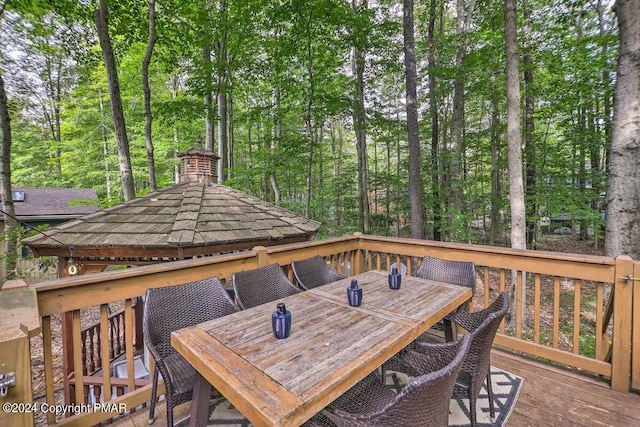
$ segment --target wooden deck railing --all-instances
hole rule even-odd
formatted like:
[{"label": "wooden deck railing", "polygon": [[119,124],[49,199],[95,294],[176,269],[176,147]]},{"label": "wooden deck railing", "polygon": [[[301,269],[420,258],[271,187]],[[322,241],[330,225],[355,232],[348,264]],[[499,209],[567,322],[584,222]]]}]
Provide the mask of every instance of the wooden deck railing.
[{"label": "wooden deck railing", "polygon": [[[150,399],[150,386],[142,386],[134,380],[132,300],[144,294],[148,288],[177,285],[213,276],[228,279],[233,272],[247,270],[274,263],[280,264],[293,280],[290,268],[291,262],[317,255],[325,257],[333,268],[344,274],[356,274],[369,269],[388,269],[393,262],[406,264],[409,275],[414,273],[422,257],[429,256],[455,260],[473,261],[477,267],[477,285],[473,309],[482,309],[501,291],[510,289],[513,303],[509,317],[503,324],[496,339],[496,345],[572,367],[610,379],[612,388],[626,392],[639,380],[631,375],[632,316],[634,300],[633,277],[640,277],[638,264],[626,256],[614,258],[520,250],[483,246],[370,236],[358,234],[347,237],[255,249],[247,252],[195,259],[55,280],[30,286],[37,291],[38,313],[42,320],[46,403],[59,403],[54,397],[54,357],[52,353],[51,316],[71,312],[76,375],[75,402],[84,402],[84,376],[82,370],[82,330],[80,310],[92,306],[99,312],[101,328],[97,333],[102,342],[108,342],[109,320],[106,304],[124,300],[124,338],[128,371],[127,393],[121,396],[111,396],[112,381],[109,375],[102,378],[105,402],[125,403],[129,409],[143,404]],[[75,425],[94,424],[114,416],[115,412],[79,414],[62,420],[48,414],[48,424]],[[110,360],[109,347],[103,345],[99,351],[103,360]],[[640,308],[640,292],[635,292],[635,306]],[[636,335],[633,346],[640,348]]]}]

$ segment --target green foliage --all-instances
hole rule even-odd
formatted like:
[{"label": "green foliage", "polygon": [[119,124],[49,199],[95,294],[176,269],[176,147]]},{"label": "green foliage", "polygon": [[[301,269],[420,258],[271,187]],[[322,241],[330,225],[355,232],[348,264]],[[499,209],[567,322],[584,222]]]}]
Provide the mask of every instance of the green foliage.
[{"label": "green foliage", "polygon": [[[158,38],[150,67],[155,162],[160,188],[173,184],[177,153],[193,146],[205,133],[205,95],[224,92],[233,104],[233,159],[227,184],[304,214],[310,187],[309,216],[324,223],[319,236],[355,232],[358,216],[356,153],[351,114],[356,104],[351,55],[354,45],[366,53],[364,76],[372,231],[378,234],[400,234],[410,221],[409,214],[401,10],[395,2],[384,1],[355,8],[348,2],[329,0],[274,2],[220,2],[170,0],[157,5]],[[11,46],[12,55],[2,55],[2,70],[9,89],[13,131],[12,170],[14,185],[86,187],[95,188],[104,207],[121,201],[118,161],[106,78],[92,18],[97,2],[52,1],[9,2],[11,15],[3,22],[0,50]],[[523,94],[534,102],[534,167],[537,178],[534,195],[528,202],[539,206],[532,219],[563,213],[600,231],[603,192],[606,188],[606,164],[617,37],[612,14],[580,1],[569,4],[537,0],[526,5],[531,8],[530,33],[521,33],[522,48],[531,53],[534,84],[522,86]],[[439,205],[444,239],[472,242],[485,241],[491,206],[497,206],[508,219],[508,172],[506,163],[504,49],[504,4],[495,0],[480,0],[473,11],[464,68],[465,100],[462,180],[463,204],[455,213],[450,206],[450,137],[453,79],[457,73],[455,55],[460,38],[455,34],[455,14],[438,1],[435,19],[435,68],[428,68],[430,2],[417,3],[415,13],[420,121],[423,148],[424,210],[429,234],[435,226],[435,205]],[[110,1],[110,29],[116,55],[137,194],[148,192],[143,100],[140,71],[148,32],[147,1]],[[436,171],[432,170],[431,145],[432,120],[428,108],[431,95],[437,100],[439,133]],[[51,131],[56,106],[59,110],[60,136]],[[433,175],[439,177],[437,200],[431,190]],[[429,92],[429,73],[437,79],[435,93]],[[51,89],[60,76],[59,100]],[[203,60],[204,48],[210,48],[212,62]],[[219,54],[223,42],[228,52],[226,59]],[[61,64],[60,73],[49,72],[54,64]],[[492,195],[492,185],[499,185],[499,191]]]}]

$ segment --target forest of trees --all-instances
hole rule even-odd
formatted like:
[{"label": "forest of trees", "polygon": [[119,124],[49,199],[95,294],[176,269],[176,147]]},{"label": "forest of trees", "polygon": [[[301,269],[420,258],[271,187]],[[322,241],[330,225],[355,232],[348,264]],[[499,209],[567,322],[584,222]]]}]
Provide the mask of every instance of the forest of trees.
[{"label": "forest of trees", "polygon": [[[88,187],[96,190],[104,207],[174,184],[178,162],[175,154],[201,143],[220,156],[219,181],[322,222],[324,236],[359,230],[375,234],[412,236],[439,240],[512,245],[509,229],[517,210],[508,190],[521,183],[523,243],[534,249],[541,218],[571,216],[582,239],[590,232],[601,242],[604,237],[609,166],[635,153],[635,163],[625,163],[630,175],[615,175],[632,183],[618,197],[629,196],[635,181],[636,212],[639,205],[638,65],[640,0],[618,1],[615,10],[603,0],[458,0],[454,1],[324,0],[265,1],[261,0],[52,0],[0,1],[0,93],[8,115],[3,122],[3,161],[10,146],[11,185],[22,186]],[[630,114],[626,148],[614,145],[614,94],[622,34],[628,36],[627,54],[635,55],[636,80],[615,96],[635,96],[636,116]],[[635,255],[640,257],[639,218],[619,226],[635,238]],[[613,249],[634,255],[625,242]],[[0,170],[6,184],[6,163]]]}]

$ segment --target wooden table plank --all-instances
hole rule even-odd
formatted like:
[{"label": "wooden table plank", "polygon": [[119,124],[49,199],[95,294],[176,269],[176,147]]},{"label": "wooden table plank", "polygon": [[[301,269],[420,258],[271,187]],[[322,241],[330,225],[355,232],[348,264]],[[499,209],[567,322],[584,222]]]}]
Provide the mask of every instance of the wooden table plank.
[{"label": "wooden table plank", "polygon": [[[261,371],[256,369],[241,357],[202,330],[196,327],[183,329],[172,333],[172,345],[211,383],[241,412],[257,425],[277,425],[283,413],[287,414],[292,412],[304,403],[299,399]],[[262,402],[255,407],[252,402]]]},{"label": "wooden table plank", "polygon": [[[472,297],[471,289],[450,284],[428,280],[411,276],[403,276],[400,289],[396,290],[390,289],[387,284],[387,272],[374,270],[356,276],[359,284],[363,289],[363,298],[362,305],[354,309],[366,311],[374,315],[417,323],[419,326],[416,337],[424,332],[449,313]],[[332,300],[342,304],[346,304],[346,289],[352,278],[348,278],[315,288],[309,291],[323,298]]]},{"label": "wooden table plank", "polygon": [[[400,290],[388,289],[386,272],[369,272],[356,276],[364,290],[362,307],[349,307],[346,301],[346,288],[350,278],[286,298],[236,313],[172,333],[172,343],[185,358],[238,409],[257,426],[297,426],[315,414],[407,345],[445,315],[471,297],[471,289],[404,276]],[[285,302],[292,315],[291,335],[286,340],[277,340],[273,335],[270,317],[278,302]]]}]

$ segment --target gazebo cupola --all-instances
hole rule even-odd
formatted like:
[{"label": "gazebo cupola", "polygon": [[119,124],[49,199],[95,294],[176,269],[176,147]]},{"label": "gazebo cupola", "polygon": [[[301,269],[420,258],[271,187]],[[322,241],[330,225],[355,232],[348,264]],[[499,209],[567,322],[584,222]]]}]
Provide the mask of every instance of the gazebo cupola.
[{"label": "gazebo cupola", "polygon": [[213,152],[199,145],[189,150],[178,154],[181,159],[181,166],[179,178],[179,183],[194,182],[217,183],[217,161],[220,159]]}]

